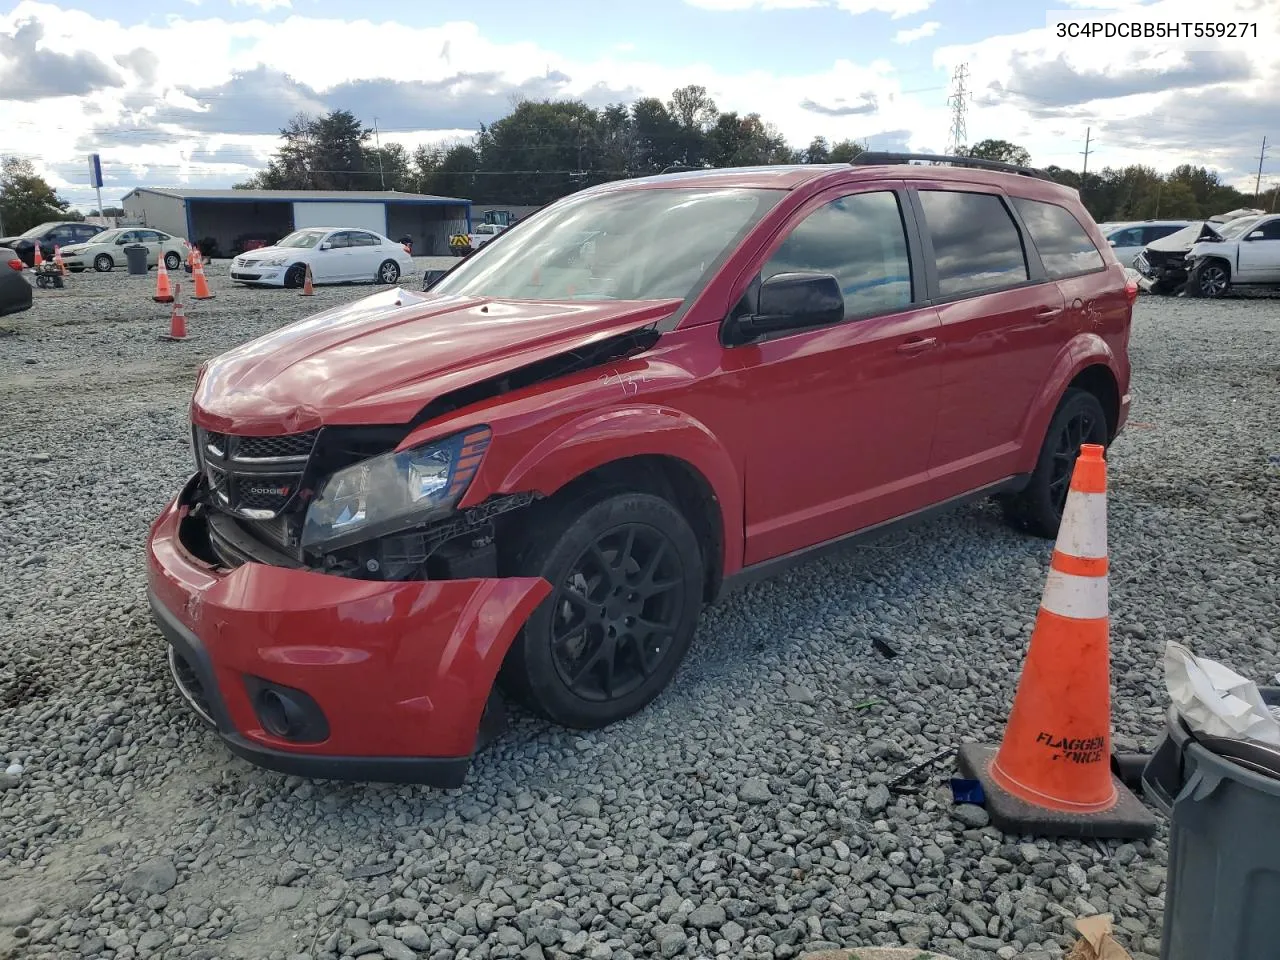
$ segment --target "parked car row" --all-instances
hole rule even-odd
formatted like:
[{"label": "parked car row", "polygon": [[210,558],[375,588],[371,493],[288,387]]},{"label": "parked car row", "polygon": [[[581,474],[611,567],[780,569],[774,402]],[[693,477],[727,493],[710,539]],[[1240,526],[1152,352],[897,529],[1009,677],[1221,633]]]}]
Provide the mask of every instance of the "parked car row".
[{"label": "parked car row", "polygon": [[156,267],[162,258],[168,270],[178,270],[187,256],[188,247],[184,240],[153,229],[143,228],[116,228],[99,233],[87,242],[62,248],[61,253],[65,264],[72,272],[80,272],[91,266],[96,272],[108,272],[118,266],[126,266],[125,248],[139,244],[146,247],[148,267]]},{"label": "parked car row", "polygon": [[87,242],[107,229],[95,224],[79,222],[46,222],[33,227],[17,236],[0,238],[0,247],[13,251],[26,267],[34,267],[35,247],[40,246],[42,259],[48,260],[53,257],[55,246],[64,249],[68,246]]},{"label": "parked car row", "polygon": [[1134,266],[1142,276],[1141,285],[1151,293],[1180,293],[1196,297],[1222,297],[1235,287],[1257,285],[1280,285],[1280,214],[1245,216],[1225,223],[1197,222],[1147,246],[1135,259]]}]

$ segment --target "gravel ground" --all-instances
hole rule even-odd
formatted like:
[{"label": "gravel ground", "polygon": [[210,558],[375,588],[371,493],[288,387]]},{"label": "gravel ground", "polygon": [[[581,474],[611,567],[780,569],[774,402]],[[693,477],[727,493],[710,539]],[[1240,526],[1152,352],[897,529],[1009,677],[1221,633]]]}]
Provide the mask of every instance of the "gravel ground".
[{"label": "gravel ground", "polygon": [[[1158,955],[1167,834],[1138,844],[1035,841],[998,834],[978,807],[951,807],[942,769],[920,794],[891,794],[885,783],[908,765],[960,740],[998,742],[1043,582],[1051,546],[1008,531],[990,506],[975,507],[869,547],[851,549],[740,594],[705,615],[691,656],[671,690],[638,717],[585,737],[520,716],[459,792],[310,782],[260,771],[233,758],[190,715],[171,686],[145,602],[142,545],[148,525],[185,477],[191,462],[185,414],[193,372],[203,359],[326,304],[364,296],[369,288],[320,288],[315,296],[229,288],[223,262],[211,270],[217,300],[188,304],[190,342],[161,342],[168,311],[150,301],[152,279],[79,275],[65,292],[38,291],[36,309],[0,325],[0,756],[24,769],[0,780],[0,956],[271,958],[497,958],[784,957],[831,945],[921,945],[960,958],[1059,957],[1072,939],[1065,917],[1107,910],[1136,959]],[[1147,749],[1162,727],[1162,644],[1175,638],[1262,681],[1279,671],[1280,536],[1280,301],[1141,299],[1134,331],[1135,411],[1111,458],[1114,719],[1118,749]],[[902,654],[886,659],[870,642],[879,637]]]}]

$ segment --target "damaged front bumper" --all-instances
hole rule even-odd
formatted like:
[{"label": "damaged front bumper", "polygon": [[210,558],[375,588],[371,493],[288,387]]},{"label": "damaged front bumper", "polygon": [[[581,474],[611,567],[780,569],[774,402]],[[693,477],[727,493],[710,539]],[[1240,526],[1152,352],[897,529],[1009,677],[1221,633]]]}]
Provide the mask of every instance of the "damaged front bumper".
[{"label": "damaged front bumper", "polygon": [[475,751],[498,669],[521,626],[551,589],[541,578],[500,578],[383,582],[351,579],[305,570],[249,562],[230,569],[203,561],[183,543],[202,519],[189,515],[189,502],[198,480],[195,476],[153,524],[148,541],[149,596],[154,616],[170,647],[170,670],[184,698],[237,754],[263,767],[309,777],[456,786],[463,784]]}]

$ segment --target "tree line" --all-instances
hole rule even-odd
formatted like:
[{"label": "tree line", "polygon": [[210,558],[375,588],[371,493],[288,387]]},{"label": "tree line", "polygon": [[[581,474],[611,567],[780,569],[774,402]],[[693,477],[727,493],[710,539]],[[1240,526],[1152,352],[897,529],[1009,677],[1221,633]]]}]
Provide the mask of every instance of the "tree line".
[{"label": "tree line", "polygon": [[[576,100],[520,101],[508,114],[461,142],[409,150],[399,144],[379,145],[376,133],[350,111],[338,110],[320,116],[296,115],[281,131],[281,144],[264,169],[236,187],[265,189],[390,190],[467,198],[474,202],[540,206],[582,188],[617,179],[655,174],[676,166],[693,168],[800,163],[848,162],[864,151],[866,145],[847,139],[832,143],[820,136],[801,148],[790,146],[776,128],[757,113],[721,112],[704,87],[692,85],[676,89],[666,101],[652,97],[598,109]],[[1205,218],[1242,207],[1274,208],[1278,186],[1259,200],[1228,185],[1207,168],[1186,163],[1165,174],[1147,166],[1108,167],[1084,174],[1052,165],[1044,168],[1054,179],[1079,190],[1085,206],[1097,221]],[[80,218],[23,159],[5,158],[0,169],[0,218],[7,233],[15,233],[47,220]],[[1027,149],[1005,140],[989,138],[965,150],[971,156],[1023,165],[1033,163]]]}]

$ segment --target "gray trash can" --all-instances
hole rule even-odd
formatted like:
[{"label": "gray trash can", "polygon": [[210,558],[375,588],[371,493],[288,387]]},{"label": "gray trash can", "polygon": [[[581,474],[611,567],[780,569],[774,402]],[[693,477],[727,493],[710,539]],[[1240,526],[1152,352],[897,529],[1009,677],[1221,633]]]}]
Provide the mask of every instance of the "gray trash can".
[{"label": "gray trash can", "polygon": [[[1169,863],[1165,897],[1161,960],[1273,960],[1277,955],[1276,910],[1280,900],[1280,751],[1265,746],[1193,735],[1172,706],[1168,709],[1166,733],[1142,775],[1145,796],[1170,818]],[[1280,704],[1280,686],[1260,689],[1267,705]]]},{"label": "gray trash can", "polygon": [[127,260],[128,270],[129,275],[145,275],[148,271],[148,251],[146,245],[135,244],[124,247]]}]

